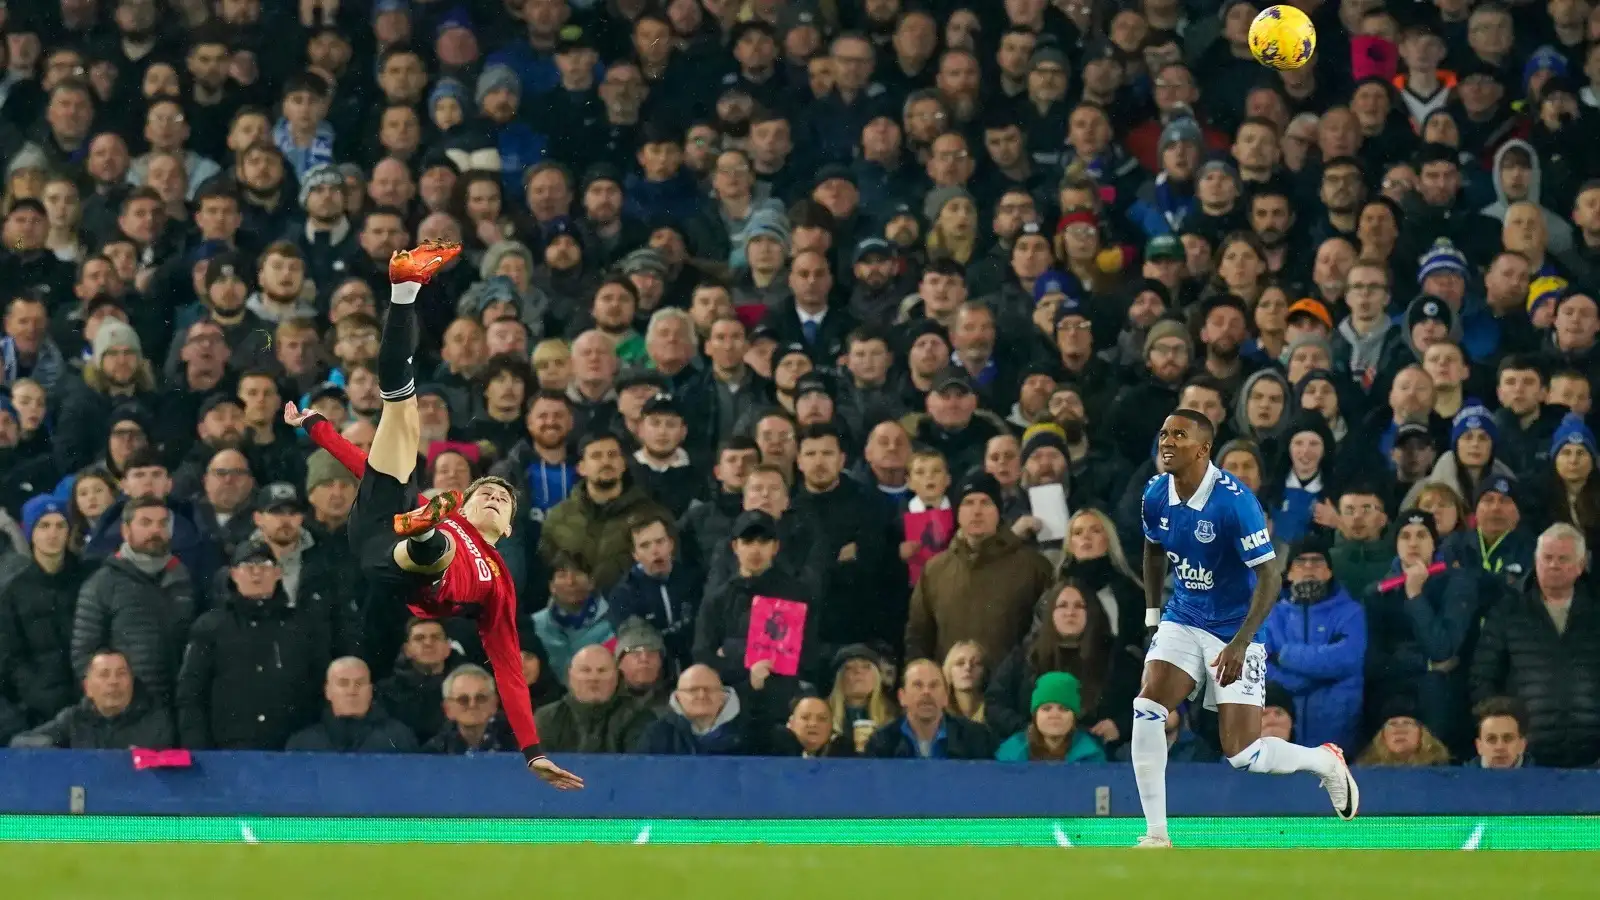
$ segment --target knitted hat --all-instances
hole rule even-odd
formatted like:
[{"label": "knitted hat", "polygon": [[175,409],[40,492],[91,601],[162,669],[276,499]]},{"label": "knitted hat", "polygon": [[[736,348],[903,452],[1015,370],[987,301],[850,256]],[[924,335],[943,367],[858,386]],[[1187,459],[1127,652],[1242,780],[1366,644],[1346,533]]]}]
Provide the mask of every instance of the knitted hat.
[{"label": "knitted hat", "polygon": [[667,264],[665,259],[659,251],[649,248],[641,248],[631,252],[624,257],[620,264],[620,270],[624,275],[643,274],[652,274],[659,278],[664,278],[667,272]]},{"label": "knitted hat", "polygon": [[623,621],[617,630],[617,636],[615,646],[615,657],[618,661],[627,653],[637,651],[653,651],[664,654],[665,650],[663,637],[657,629],[647,621],[635,615]]},{"label": "knitted hat", "polygon": [[1163,155],[1170,144],[1177,142],[1186,141],[1200,148],[1203,139],[1201,129],[1193,118],[1186,116],[1180,116],[1169,121],[1161,132],[1159,138],[1158,151]]},{"label": "knitted hat", "polygon": [[92,345],[92,361],[97,367],[101,364],[104,354],[112,349],[127,348],[142,356],[142,347],[138,334],[130,325],[115,319],[107,319],[100,325]]},{"label": "knitted hat", "polygon": [[1303,396],[1310,384],[1316,381],[1325,381],[1337,388],[1338,382],[1333,372],[1327,369],[1318,368],[1307,371],[1294,386],[1295,407],[1300,409]]},{"label": "knitted hat", "polygon": [[790,247],[791,228],[786,216],[780,211],[764,208],[752,213],[740,235],[740,240],[745,243],[757,237],[767,237],[779,242],[787,253]]},{"label": "knitted hat", "polygon": [[1071,711],[1075,716],[1081,713],[1081,688],[1079,680],[1068,672],[1048,672],[1038,677],[1032,693],[1030,703],[1030,715],[1035,713],[1045,704],[1054,703],[1062,706]]},{"label": "knitted hat", "polygon": [[1052,294],[1062,294],[1068,297],[1075,297],[1079,295],[1081,287],[1076,277],[1056,269],[1050,269],[1041,274],[1035,281],[1033,292],[1033,297],[1035,304],[1041,302],[1045,296]]},{"label": "knitted hat", "polygon": [[324,164],[313,167],[302,177],[298,197],[299,203],[303,208],[311,191],[319,187],[328,186],[343,188],[344,184],[344,178],[333,165]]},{"label": "knitted hat", "polygon": [[67,516],[67,503],[61,498],[52,494],[42,494],[29,499],[22,507],[21,523],[24,537],[30,540],[34,529],[44,516],[54,514]]},{"label": "knitted hat", "polygon": [[1565,445],[1578,444],[1584,447],[1596,461],[1600,461],[1600,449],[1597,445],[1595,436],[1582,417],[1574,413],[1567,413],[1555,430],[1550,450],[1551,457],[1556,456]]},{"label": "knitted hat", "polygon": [[480,107],[488,94],[500,89],[507,89],[520,101],[522,86],[517,74],[511,67],[501,64],[489,66],[482,71],[476,83],[475,102]]},{"label": "knitted hat", "polygon": [[455,99],[465,115],[470,115],[473,109],[472,98],[469,94],[465,85],[457,79],[452,77],[444,77],[439,79],[429,94],[427,108],[431,112],[440,100],[448,98]]},{"label": "knitted hat", "polygon": [[1486,479],[1479,488],[1474,500],[1474,505],[1486,495],[1492,493],[1500,494],[1515,502],[1517,481],[1511,475],[1499,474]]},{"label": "knitted hat", "polygon": [[1441,298],[1428,294],[1421,294],[1408,306],[1405,325],[1408,330],[1425,321],[1437,321],[1443,323],[1452,334],[1456,331],[1457,319],[1454,309]]},{"label": "knitted hat", "polygon": [[1416,281],[1420,286],[1429,275],[1441,272],[1448,272],[1466,278],[1468,270],[1466,256],[1447,238],[1439,238],[1429,250],[1419,257],[1419,268]]},{"label": "knitted hat", "polygon": [[1147,359],[1152,348],[1157,342],[1165,339],[1180,338],[1193,356],[1192,338],[1188,330],[1182,323],[1169,319],[1163,319],[1152,325],[1148,331],[1143,346],[1143,354]]},{"label": "knitted hat", "polygon": [[1310,345],[1320,347],[1331,362],[1334,358],[1331,342],[1325,337],[1316,333],[1306,333],[1298,336],[1288,344],[1285,353],[1285,358],[1291,358],[1295,352],[1302,347]]},{"label": "knitted hat", "polygon": [[1522,73],[1522,83],[1525,92],[1534,75],[1541,71],[1548,70],[1558,77],[1566,75],[1569,70],[1569,63],[1565,56],[1554,47],[1546,44],[1535,49],[1525,63]]},{"label": "knitted hat", "polygon": [[970,203],[973,199],[971,194],[961,187],[955,186],[948,186],[935,189],[929,192],[924,199],[923,212],[924,218],[930,222],[936,221],[944,207],[954,200],[965,197]]},{"label": "knitted hat", "polygon": [[1496,440],[1497,429],[1490,411],[1475,399],[1470,399],[1468,405],[1464,406],[1455,416],[1452,421],[1450,440],[1452,448],[1468,430],[1477,429],[1485,431],[1492,441]]},{"label": "knitted hat", "polygon": [[1265,689],[1264,708],[1279,708],[1293,718],[1295,711],[1293,695],[1285,688],[1275,682],[1268,682]]},{"label": "knitted hat", "polygon": [[994,476],[986,472],[977,471],[970,474],[960,482],[953,499],[954,506],[959,507],[967,496],[974,493],[979,493],[988,496],[998,509],[1002,504],[1002,488]]},{"label": "knitted hat", "polygon": [[1402,528],[1408,525],[1421,525],[1426,528],[1437,544],[1438,537],[1437,526],[1434,516],[1430,512],[1417,508],[1413,508],[1402,512],[1395,525],[1393,538],[1397,541]]},{"label": "knitted hat", "polygon": [[1025,465],[1031,454],[1040,449],[1052,447],[1062,453],[1063,457],[1067,456],[1067,446],[1064,430],[1058,425],[1049,422],[1032,425],[1024,432],[1019,459]]},{"label": "knitted hat", "polygon": [[1212,171],[1221,171],[1232,179],[1236,188],[1240,188],[1242,184],[1240,176],[1236,168],[1228,161],[1221,159],[1212,159],[1202,164],[1196,174],[1196,182]]},{"label": "knitted hat", "polygon": [[1557,301],[1564,293],[1568,285],[1567,280],[1557,276],[1542,276],[1532,281],[1529,286],[1526,307],[1530,319],[1534,316],[1540,307],[1546,303]]},{"label": "knitted hat", "polygon": [[306,491],[308,495],[324,484],[342,480],[354,483],[358,480],[327,450],[320,449],[310,455],[307,461]]}]

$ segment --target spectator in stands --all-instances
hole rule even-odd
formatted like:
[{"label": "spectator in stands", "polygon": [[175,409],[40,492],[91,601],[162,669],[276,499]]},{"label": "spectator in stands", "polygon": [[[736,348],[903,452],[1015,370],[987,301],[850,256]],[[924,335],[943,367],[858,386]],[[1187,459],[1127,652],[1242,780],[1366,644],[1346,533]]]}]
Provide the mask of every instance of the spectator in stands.
[{"label": "spectator in stands", "polygon": [[[205,596],[210,580],[219,564],[219,550],[194,523],[192,504],[171,496],[172,483],[168,467],[153,449],[145,449],[128,456],[120,484],[122,495],[100,518],[85,547],[85,559],[98,560],[120,553],[119,544],[127,539],[118,528],[122,511],[136,499],[155,499],[168,509],[168,549],[189,571],[197,596]],[[136,657],[133,664],[138,668],[139,662]]]},{"label": "spectator in stands", "polygon": [[549,562],[549,589],[550,605],[533,616],[533,628],[549,655],[550,664],[558,673],[565,672],[576,652],[584,647],[610,640],[614,635],[614,628],[609,618],[609,604],[595,589],[591,566],[583,556],[559,550]]},{"label": "spectator in stands", "polygon": [[1022,728],[1031,709],[1034,688],[1041,677],[1051,672],[1067,672],[1077,680],[1080,705],[1075,715],[1085,731],[1106,746],[1117,746],[1130,734],[1132,701],[1138,689],[1142,657],[1114,635],[1103,602],[1085,583],[1069,576],[1048,589],[1039,601],[1030,635],[1015,647],[997,667],[985,693],[996,723],[1007,719]]},{"label": "spectator in stands", "polygon": [[[1000,488],[993,476],[983,473],[967,477],[954,496],[958,530],[950,548],[930,560],[913,594],[905,638],[907,655],[914,658],[932,655],[941,659],[957,641],[977,640],[988,658],[1002,659],[1026,632],[1037,599],[1049,585],[1051,574],[1047,561],[1010,531],[999,528]],[[973,603],[979,584],[986,601],[980,606]]]},{"label": "spectator in stands", "polygon": [[74,671],[87,671],[91,656],[102,647],[115,647],[124,654],[133,673],[158,705],[169,705],[195,611],[195,589],[189,571],[172,553],[172,513],[161,499],[146,496],[126,501],[115,518],[121,523],[122,547],[84,582],[77,601],[72,632],[71,655]]},{"label": "spectator in stands", "polygon": [[632,694],[619,688],[619,669],[611,651],[600,645],[590,645],[580,650],[573,656],[566,681],[570,692],[561,699],[538,710],[536,717],[542,747],[546,752],[623,753],[633,748],[646,728],[654,721],[654,713],[648,706],[638,702]]},{"label": "spectator in stands", "polygon": [[1294,740],[1295,718],[1295,701],[1293,695],[1277,683],[1268,682],[1263,707],[1261,732],[1262,736],[1271,736],[1288,741]]},{"label": "spectator in stands", "polygon": [[743,494],[746,480],[760,461],[760,452],[752,438],[736,435],[724,439],[717,451],[717,460],[712,471],[715,481],[709,497],[695,501],[678,522],[678,530],[685,554],[692,554],[697,565],[703,569],[716,556],[724,535],[744,508]]},{"label": "spectator in stands", "polygon": [[1475,745],[1478,755],[1465,765],[1488,769],[1507,769],[1533,767],[1537,764],[1527,751],[1528,743],[1526,736],[1526,712],[1516,700],[1505,697],[1490,697],[1476,704],[1472,712],[1477,722]]},{"label": "spectator in stands", "polygon": [[670,696],[676,672],[682,667],[668,658],[665,644],[659,632],[643,619],[633,618],[624,621],[618,628],[615,649],[616,664],[621,675],[620,688],[640,704],[657,711],[664,710]]},{"label": "spectator in stands", "polygon": [[569,497],[548,511],[541,535],[541,553],[549,562],[558,551],[581,554],[593,564],[592,578],[595,589],[604,592],[611,590],[630,566],[632,541],[628,528],[631,518],[664,513],[627,471],[622,441],[612,434],[591,432],[579,440],[577,472],[583,479]]},{"label": "spectator in stands", "polygon": [[1392,545],[1384,536],[1388,521],[1382,497],[1374,483],[1357,480],[1343,486],[1338,497],[1338,523],[1332,547],[1328,550],[1327,559],[1340,585],[1353,598],[1365,597],[1387,572],[1393,560]]},{"label": "spectator in stands", "polygon": [[176,689],[179,732],[183,746],[194,749],[281,750],[290,736],[317,719],[317,689],[331,657],[326,623],[291,603],[281,585],[282,570],[265,541],[247,541],[234,552],[227,588],[216,607],[195,619]]},{"label": "spectator in stands", "polygon": [[415,738],[420,741],[429,739],[440,731],[445,724],[444,707],[439,701],[445,675],[466,660],[452,645],[441,621],[414,617],[407,621],[403,649],[404,663],[396,666],[390,676],[375,684],[375,695],[379,704],[393,717],[411,729]]},{"label": "spectator in stands", "polygon": [[345,539],[347,521],[355,500],[357,480],[327,450],[317,450],[311,454],[306,463],[306,495],[313,517],[304,525],[316,540],[327,540],[336,547],[338,541]]},{"label": "spectator in stands", "polygon": [[1586,534],[1594,533],[1600,526],[1600,477],[1596,476],[1596,462],[1600,454],[1594,435],[1580,417],[1569,413],[1561,423],[1550,446],[1551,468],[1542,478],[1546,486],[1543,497],[1545,511],[1551,520],[1572,525]]},{"label": "spectator in stands", "polygon": [[492,677],[488,671],[470,662],[452,669],[441,685],[447,725],[423,746],[423,752],[457,756],[496,752],[512,752],[517,749],[515,739],[499,711],[497,691]]},{"label": "spectator in stands", "polygon": [[340,657],[328,665],[323,695],[328,703],[320,722],[296,733],[289,738],[285,750],[293,751],[363,753],[412,752],[419,749],[415,736],[407,725],[389,716],[383,706],[373,704],[373,686],[367,665],[357,657]]},{"label": "spectator in stands", "polygon": [[700,606],[704,577],[697,569],[682,559],[677,549],[677,534],[670,518],[654,515],[634,519],[629,526],[635,564],[608,595],[608,615],[616,629],[629,619],[635,617],[652,626],[668,647],[668,658],[675,670],[688,664],[694,635],[696,614]]},{"label": "spectator in stands", "polygon": [[1415,703],[1403,695],[1391,699],[1384,708],[1379,731],[1356,760],[1359,765],[1417,767],[1449,765],[1450,753],[1442,741],[1418,718]]},{"label": "spectator in stands", "polygon": [[83,368],[81,382],[72,382],[73,388],[64,395],[57,416],[54,446],[56,461],[62,471],[73,471],[89,463],[100,448],[105,447],[110,415],[114,407],[127,402],[136,403],[148,417],[154,408],[155,379],[149,364],[143,357],[139,337],[133,329],[122,322],[110,321],[100,326],[94,337],[92,355]]},{"label": "spectator in stands", "polygon": [[1076,678],[1067,672],[1049,672],[1039,677],[1033,689],[1030,701],[1031,720],[1027,727],[1005,740],[996,751],[996,759],[1011,762],[1044,761],[1069,762],[1104,762],[1107,757],[1100,742],[1079,726],[1078,716],[1082,706],[1080,686]]},{"label": "spectator in stands", "polygon": [[884,679],[885,662],[877,651],[865,644],[852,644],[842,648],[835,654],[832,665],[833,687],[827,702],[830,712],[831,732],[849,737],[854,755],[864,752],[867,741],[875,731],[894,720],[899,711]]},{"label": "spectator in stands", "polygon": [[1442,543],[1441,552],[1447,560],[1484,577],[1486,591],[1518,584],[1532,569],[1535,536],[1522,527],[1515,480],[1506,476],[1492,476],[1482,484],[1475,505],[1475,528],[1458,530]]},{"label": "spectator in stands", "polygon": [[646,728],[633,749],[636,753],[678,755],[733,755],[749,752],[752,747],[751,730],[755,725],[755,715],[745,709],[741,696],[732,687],[725,687],[714,669],[708,665],[696,664],[686,669],[680,676],[666,713]]},{"label": "spectator in stands", "polygon": [[31,552],[19,571],[0,587],[0,686],[0,694],[15,697],[28,725],[42,724],[75,702],[71,647],[74,612],[82,584],[92,570],[70,549],[67,505],[53,495],[39,495],[23,506],[21,524]]},{"label": "spectator in stands", "polygon": [[[1076,581],[1084,597],[1093,599],[1106,615],[1107,634],[1119,645],[1136,645],[1142,640],[1144,629],[1142,617],[1144,605],[1141,579],[1130,566],[1114,524],[1109,516],[1098,508],[1082,508],[1069,518],[1058,576]],[[1084,672],[1075,672],[1082,682],[1089,678]],[[1022,695],[1018,695],[1016,709],[1021,710]],[[1092,710],[1096,706],[1092,700],[1086,706]],[[1219,460],[1225,460],[1227,454],[1219,454]]]},{"label": "spectator in stands", "polygon": [[785,725],[772,728],[766,753],[776,756],[796,756],[810,759],[821,758],[846,758],[856,756],[857,750],[849,734],[836,732],[827,700],[814,696],[800,696],[794,702]]},{"label": "spectator in stands", "polygon": [[864,755],[877,758],[992,759],[999,743],[987,727],[948,713],[949,695],[943,674],[936,663],[928,659],[915,659],[906,665],[898,699],[904,714],[876,731],[868,741]]},{"label": "spectator in stands", "polygon": [[970,639],[955,643],[946,655],[941,670],[950,698],[949,713],[988,727],[998,740],[1003,735],[1008,737],[1023,727],[1024,722],[1020,716],[1013,716],[1005,707],[992,711],[988,709],[984,692],[989,678],[990,668],[980,645]]},{"label": "spectator in stands", "polygon": [[1297,740],[1307,747],[1328,743],[1353,747],[1360,728],[1367,632],[1365,611],[1336,577],[1329,563],[1330,551],[1325,541],[1314,535],[1295,543],[1288,552],[1287,584],[1257,638],[1266,647],[1268,656],[1267,678],[1292,695],[1292,718],[1298,731]]},{"label": "spectator in stands", "polygon": [[1389,574],[1367,606],[1368,643],[1367,648],[1368,715],[1377,711],[1397,697],[1408,697],[1415,716],[1427,730],[1446,742],[1463,736],[1466,728],[1466,675],[1462,667],[1469,636],[1480,611],[1477,577],[1460,569],[1447,567],[1436,551],[1437,541],[1432,516],[1418,509],[1405,512],[1393,531],[1397,556]]},{"label": "spectator in stands", "polygon": [[93,654],[82,680],[83,698],[62,710],[49,721],[12,739],[12,747],[51,747],[81,750],[124,750],[129,748],[166,749],[177,745],[169,709],[154,701],[134,677],[126,657],[116,650],[104,649]]},{"label": "spectator in stands", "polygon": [[1600,755],[1600,698],[1589,686],[1596,684],[1596,669],[1600,654],[1600,627],[1591,611],[1596,601],[1585,575],[1589,551],[1584,536],[1568,524],[1551,525],[1538,539],[1534,577],[1520,593],[1510,595],[1486,614],[1472,666],[1472,694],[1480,702],[1494,696],[1509,696],[1524,703],[1528,711],[1527,745],[1542,764],[1565,767],[1592,765]]}]

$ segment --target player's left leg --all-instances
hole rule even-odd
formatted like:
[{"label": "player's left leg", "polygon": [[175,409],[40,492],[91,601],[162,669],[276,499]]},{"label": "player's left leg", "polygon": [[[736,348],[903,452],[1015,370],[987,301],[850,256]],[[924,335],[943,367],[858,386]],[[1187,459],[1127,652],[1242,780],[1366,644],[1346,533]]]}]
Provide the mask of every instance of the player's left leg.
[{"label": "player's left leg", "polygon": [[[1345,820],[1355,818],[1359,805],[1359,791],[1339,747],[1329,743],[1315,748],[1294,744],[1280,738],[1260,735],[1262,707],[1257,703],[1219,702],[1217,707],[1222,747],[1228,762],[1236,768],[1262,774],[1287,774],[1306,772],[1317,775],[1337,814]],[[1217,689],[1220,694],[1225,694],[1240,683]]]},{"label": "player's left leg", "polygon": [[418,342],[415,302],[423,286],[461,252],[460,244],[425,242],[413,250],[396,253],[388,264],[391,289],[389,305],[385,313],[377,363],[378,380],[383,405],[367,464],[403,483],[409,481],[415,469],[420,437],[420,419],[415,398],[414,356]]}]

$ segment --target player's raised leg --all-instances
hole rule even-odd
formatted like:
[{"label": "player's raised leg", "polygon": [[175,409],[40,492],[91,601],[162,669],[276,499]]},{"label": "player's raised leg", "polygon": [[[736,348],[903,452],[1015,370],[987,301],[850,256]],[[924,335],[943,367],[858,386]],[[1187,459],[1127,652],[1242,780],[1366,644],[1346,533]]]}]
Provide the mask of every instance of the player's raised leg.
[{"label": "player's raised leg", "polygon": [[460,253],[461,245],[438,242],[425,242],[415,249],[394,254],[389,265],[391,287],[390,302],[385,315],[377,364],[380,391],[383,405],[367,464],[405,484],[415,469],[420,437],[420,423],[415,396],[416,388],[414,356],[418,340],[415,303],[421,288],[446,264]]},{"label": "player's raised leg", "polygon": [[1166,771],[1168,759],[1167,724],[1181,702],[1193,693],[1198,680],[1196,672],[1203,671],[1203,654],[1182,628],[1171,623],[1163,623],[1150,642],[1140,694],[1134,701],[1130,745],[1131,759],[1147,827],[1139,842],[1140,847],[1171,847],[1167,820]]},{"label": "player's raised leg", "polygon": [[1344,820],[1355,818],[1359,808],[1359,790],[1346,762],[1341,748],[1331,743],[1312,748],[1295,744],[1280,738],[1260,735],[1262,707],[1258,704],[1218,702],[1218,710],[1220,735],[1224,753],[1233,767],[1261,774],[1289,774],[1305,772],[1317,775],[1337,814]]}]

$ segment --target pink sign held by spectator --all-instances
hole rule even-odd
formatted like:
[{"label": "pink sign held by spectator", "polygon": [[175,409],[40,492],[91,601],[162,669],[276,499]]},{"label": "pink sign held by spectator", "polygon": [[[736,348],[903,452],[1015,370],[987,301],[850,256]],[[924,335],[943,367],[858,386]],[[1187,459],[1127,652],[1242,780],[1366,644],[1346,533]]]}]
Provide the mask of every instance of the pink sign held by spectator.
[{"label": "pink sign held by spectator", "polygon": [[914,554],[907,559],[911,585],[915,586],[920,579],[923,567],[935,556],[944,551],[949,545],[955,530],[954,510],[947,508],[903,513],[905,541],[919,545]]},{"label": "pink sign held by spectator", "polygon": [[194,765],[190,751],[182,749],[158,750],[135,747],[131,749],[132,759],[136,771],[161,768],[188,768]]},{"label": "pink sign held by spectator", "polygon": [[758,595],[753,598],[744,664],[748,669],[763,660],[772,661],[772,670],[775,674],[793,676],[798,672],[803,642],[807,607],[805,603]]}]

